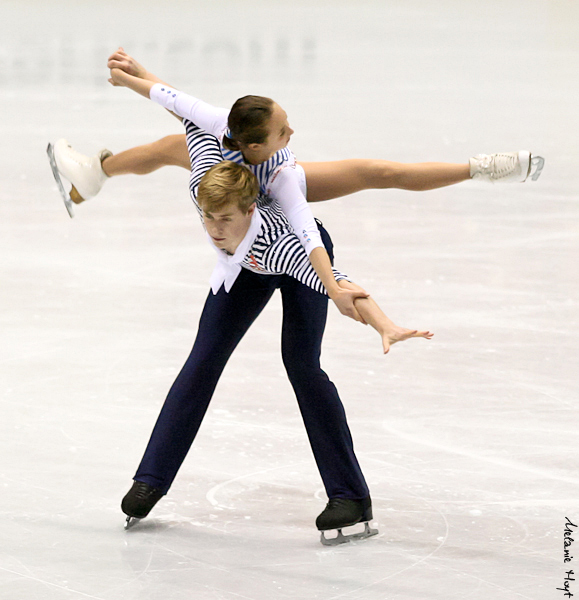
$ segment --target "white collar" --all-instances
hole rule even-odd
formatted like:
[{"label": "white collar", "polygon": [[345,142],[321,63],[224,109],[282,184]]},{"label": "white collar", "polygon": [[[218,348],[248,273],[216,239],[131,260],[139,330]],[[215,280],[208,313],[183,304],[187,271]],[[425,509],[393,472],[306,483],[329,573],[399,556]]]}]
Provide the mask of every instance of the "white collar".
[{"label": "white collar", "polygon": [[260,231],[263,223],[259,210],[255,207],[248,230],[246,234],[233,255],[229,255],[223,250],[217,247],[208,233],[207,235],[208,241],[218,254],[218,261],[214,269],[210,278],[210,283],[213,293],[216,295],[222,284],[225,284],[225,291],[229,292],[241,270],[241,263],[251,248],[255,239]]}]

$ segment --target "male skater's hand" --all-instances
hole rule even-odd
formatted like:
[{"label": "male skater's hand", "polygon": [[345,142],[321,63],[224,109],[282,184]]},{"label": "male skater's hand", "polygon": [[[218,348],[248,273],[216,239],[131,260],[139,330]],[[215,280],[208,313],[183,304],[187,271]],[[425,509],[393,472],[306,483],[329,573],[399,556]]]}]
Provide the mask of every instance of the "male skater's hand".
[{"label": "male skater's hand", "polygon": [[336,305],[341,314],[351,318],[366,325],[367,324],[354,306],[354,301],[359,298],[366,298],[370,295],[361,288],[355,290],[349,289],[339,288],[336,290],[331,292],[329,295]]}]

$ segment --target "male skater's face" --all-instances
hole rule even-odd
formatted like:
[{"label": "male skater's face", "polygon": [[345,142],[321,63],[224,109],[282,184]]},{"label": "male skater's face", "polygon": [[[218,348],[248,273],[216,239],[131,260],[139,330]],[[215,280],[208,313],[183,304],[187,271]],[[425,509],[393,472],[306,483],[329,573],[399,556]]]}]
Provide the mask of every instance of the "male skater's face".
[{"label": "male skater's face", "polygon": [[219,211],[209,212],[203,211],[203,219],[208,233],[217,247],[233,254],[244,238],[250,226],[252,215],[255,209],[255,204],[251,205],[247,213],[243,213],[236,204],[231,204]]}]

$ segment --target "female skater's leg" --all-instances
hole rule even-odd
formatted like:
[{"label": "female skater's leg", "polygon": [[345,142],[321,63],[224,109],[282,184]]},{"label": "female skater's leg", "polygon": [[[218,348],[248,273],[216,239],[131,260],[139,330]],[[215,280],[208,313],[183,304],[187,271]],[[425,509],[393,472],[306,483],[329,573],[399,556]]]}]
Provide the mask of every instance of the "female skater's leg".
[{"label": "female skater's leg", "polygon": [[326,162],[299,162],[306,174],[307,190],[307,200],[311,202],[328,200],[368,189],[395,188],[416,191],[430,190],[455,184],[470,179],[470,164],[434,163],[401,163],[383,160],[365,159],[351,159]]},{"label": "female skater's leg", "polygon": [[186,143],[185,135],[170,135],[154,142],[129,149],[104,159],[102,165],[103,170],[108,177],[126,174],[136,174],[141,175],[150,173],[164,166],[178,166],[190,170],[191,166]]},{"label": "female skater's leg", "polygon": [[135,174],[142,175],[150,173],[164,166],[178,166],[190,170],[190,162],[186,142],[185,135],[171,135],[149,144],[132,148],[117,154],[113,154],[108,150],[103,149],[94,156],[87,156],[75,151],[65,139],[57,140],[53,147],[54,154],[59,173],[71,183],[70,198],[75,204],[79,204],[97,195],[108,178],[119,175],[128,174]]}]

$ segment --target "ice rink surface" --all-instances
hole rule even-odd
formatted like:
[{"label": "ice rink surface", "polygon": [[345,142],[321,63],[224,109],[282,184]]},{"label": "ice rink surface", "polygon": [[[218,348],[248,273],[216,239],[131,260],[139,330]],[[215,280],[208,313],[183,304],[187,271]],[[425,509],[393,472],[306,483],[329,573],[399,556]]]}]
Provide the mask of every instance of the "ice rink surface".
[{"label": "ice rink surface", "polygon": [[[579,254],[579,4],[573,0],[251,2],[43,2],[3,0],[0,4],[0,369],[2,405],[0,424],[0,599],[5,600],[297,600],[558,600],[579,594],[579,581],[565,580],[570,569],[579,574],[579,532],[568,563],[563,563],[565,518],[578,524]],[[88,155],[105,146],[116,152],[181,130],[178,122],[149,101],[107,84],[106,58],[119,44],[170,84],[226,108],[247,92],[271,96],[287,110],[295,134],[290,145],[301,161],[372,157],[403,161],[465,162],[474,153],[529,149],[547,159],[539,182],[496,187],[473,181],[433,192],[373,191],[311,207],[334,237],[337,266],[370,291],[397,324],[435,331],[433,340],[410,340],[382,357],[377,334],[330,311],[322,364],[341,391],[361,463],[371,487],[378,538],[330,549],[321,546],[313,523],[326,500],[279,354],[281,304],[276,296],[255,324],[228,365],[197,440],[172,489],[147,520],[125,533],[120,506],[166,393],[191,348],[214,259],[187,193],[187,172],[173,167],[146,177],[129,176],[108,181],[100,195],[67,217],[44,154],[47,142],[63,137]]]}]

